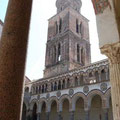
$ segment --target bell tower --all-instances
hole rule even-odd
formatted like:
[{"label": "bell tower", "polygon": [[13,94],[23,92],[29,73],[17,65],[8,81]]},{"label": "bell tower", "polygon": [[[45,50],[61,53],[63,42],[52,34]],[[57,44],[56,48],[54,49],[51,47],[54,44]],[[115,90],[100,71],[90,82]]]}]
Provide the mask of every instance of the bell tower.
[{"label": "bell tower", "polygon": [[89,37],[89,32],[88,19],[83,16],[80,12],[82,4],[81,0],[57,0],[56,3],[57,10],[57,14],[49,19],[48,31],[48,35],[46,47],[46,53],[45,64],[44,77],[49,77],[64,73],[77,68],[81,66],[86,66],[84,65],[90,64],[91,60],[90,46]]}]

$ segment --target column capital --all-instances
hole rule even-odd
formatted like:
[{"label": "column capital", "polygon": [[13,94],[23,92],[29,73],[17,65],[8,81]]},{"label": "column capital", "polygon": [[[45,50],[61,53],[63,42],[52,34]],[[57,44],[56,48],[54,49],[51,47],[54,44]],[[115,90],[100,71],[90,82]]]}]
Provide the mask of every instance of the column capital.
[{"label": "column capital", "polygon": [[106,55],[109,59],[110,60],[110,64],[119,64],[120,62],[120,42],[115,43],[106,45],[101,48],[99,49],[101,49],[101,53]]}]

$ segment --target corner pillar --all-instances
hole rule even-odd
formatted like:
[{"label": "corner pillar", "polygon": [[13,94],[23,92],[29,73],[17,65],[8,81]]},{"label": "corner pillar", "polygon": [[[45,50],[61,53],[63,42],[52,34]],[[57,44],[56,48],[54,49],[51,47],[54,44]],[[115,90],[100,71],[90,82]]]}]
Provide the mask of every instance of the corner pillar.
[{"label": "corner pillar", "polygon": [[42,120],[40,119],[41,113],[37,113],[37,120]]},{"label": "corner pillar", "polygon": [[111,88],[112,98],[112,102],[113,112],[114,120],[119,120],[120,118],[120,43],[118,42],[119,43],[110,44],[105,47],[101,48],[101,52],[107,56],[108,56],[110,64],[109,66],[110,68],[110,76]]},{"label": "corner pillar", "polygon": [[46,120],[49,120],[50,112],[46,112]]}]

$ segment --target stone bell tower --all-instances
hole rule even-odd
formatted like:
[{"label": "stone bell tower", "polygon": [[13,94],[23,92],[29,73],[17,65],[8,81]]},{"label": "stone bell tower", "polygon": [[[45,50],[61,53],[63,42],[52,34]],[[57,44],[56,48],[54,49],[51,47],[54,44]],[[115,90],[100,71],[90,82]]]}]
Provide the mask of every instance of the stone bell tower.
[{"label": "stone bell tower", "polygon": [[82,4],[81,0],[57,0],[56,3],[57,10],[57,14],[49,19],[48,32],[48,37],[46,47],[46,53],[45,64],[44,77],[48,77],[55,76],[55,75],[67,72],[70,70],[77,68],[81,66],[86,66],[84,65],[90,64],[91,60],[90,47],[89,36],[89,32],[88,19],[83,16],[80,12]]}]

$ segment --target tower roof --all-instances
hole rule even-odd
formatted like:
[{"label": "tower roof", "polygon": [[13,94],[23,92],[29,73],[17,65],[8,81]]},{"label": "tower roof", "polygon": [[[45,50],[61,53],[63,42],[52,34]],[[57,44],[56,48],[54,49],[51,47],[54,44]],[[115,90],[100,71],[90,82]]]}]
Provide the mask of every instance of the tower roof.
[{"label": "tower roof", "polygon": [[80,11],[82,4],[81,0],[58,0],[56,1],[57,13],[58,13],[65,9],[65,8],[70,7],[71,7],[77,11],[80,12]]}]

